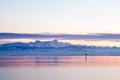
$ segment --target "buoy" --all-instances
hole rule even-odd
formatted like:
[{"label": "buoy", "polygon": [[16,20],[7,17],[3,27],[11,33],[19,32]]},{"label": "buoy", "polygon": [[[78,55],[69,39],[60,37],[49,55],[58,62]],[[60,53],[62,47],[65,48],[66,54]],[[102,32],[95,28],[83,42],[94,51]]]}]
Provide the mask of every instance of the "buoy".
[{"label": "buoy", "polygon": [[85,62],[87,62],[87,58],[88,54],[86,52],[85,57]]}]

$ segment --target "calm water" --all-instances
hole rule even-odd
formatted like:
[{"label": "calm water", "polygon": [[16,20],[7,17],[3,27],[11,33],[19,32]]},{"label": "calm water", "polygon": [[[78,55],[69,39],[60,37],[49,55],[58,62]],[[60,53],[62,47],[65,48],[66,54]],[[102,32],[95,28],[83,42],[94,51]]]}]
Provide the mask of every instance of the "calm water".
[{"label": "calm water", "polygon": [[77,57],[79,56],[72,56],[66,57],[62,56],[56,57],[41,57],[27,56],[15,57],[11,57],[7,56],[9,57],[0,57],[0,80],[120,80],[120,57],[118,56],[89,56],[86,61],[84,56]]}]

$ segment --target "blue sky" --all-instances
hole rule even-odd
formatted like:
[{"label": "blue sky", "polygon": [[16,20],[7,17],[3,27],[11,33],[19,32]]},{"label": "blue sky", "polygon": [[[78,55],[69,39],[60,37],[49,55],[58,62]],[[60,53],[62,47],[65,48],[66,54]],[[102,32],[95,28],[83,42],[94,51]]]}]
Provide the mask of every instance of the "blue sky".
[{"label": "blue sky", "polygon": [[74,34],[86,33],[120,33],[120,14],[120,1],[118,0],[0,0],[0,32],[6,32],[25,33],[67,33]]}]

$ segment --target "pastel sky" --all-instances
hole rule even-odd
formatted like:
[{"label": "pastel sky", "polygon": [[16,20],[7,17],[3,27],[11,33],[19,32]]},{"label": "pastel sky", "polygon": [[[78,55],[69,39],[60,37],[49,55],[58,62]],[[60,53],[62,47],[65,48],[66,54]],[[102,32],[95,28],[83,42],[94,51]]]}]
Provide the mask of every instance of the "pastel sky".
[{"label": "pastel sky", "polygon": [[[120,34],[120,0],[0,0],[0,33],[4,32],[17,33],[38,33],[36,34],[43,33],[53,33],[66,34],[70,34],[97,33],[103,33],[116,34]],[[77,44],[83,44],[109,46],[120,46],[120,41],[111,41],[112,37],[112,35],[110,39],[110,40],[102,38],[102,39],[96,41],[92,40],[86,40],[82,39],[81,41],[81,38],[73,41],[74,40],[67,40],[65,41]],[[6,40],[1,39],[0,41],[4,41]],[[119,39],[119,38],[120,37],[116,38]]]},{"label": "pastel sky", "polygon": [[6,32],[25,33],[76,33],[74,34],[79,33],[120,33],[120,0],[0,0],[0,32]]}]

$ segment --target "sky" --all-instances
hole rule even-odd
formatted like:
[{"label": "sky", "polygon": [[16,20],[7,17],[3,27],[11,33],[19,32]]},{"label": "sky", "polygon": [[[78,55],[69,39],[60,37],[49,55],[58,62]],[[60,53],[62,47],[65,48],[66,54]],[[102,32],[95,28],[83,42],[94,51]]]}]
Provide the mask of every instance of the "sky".
[{"label": "sky", "polygon": [[[11,33],[35,33],[50,33],[69,34],[78,34],[105,33],[116,34],[120,34],[120,0],[0,0],[0,33],[10,32]],[[109,42],[103,39],[104,40],[100,40],[100,42],[96,44],[98,45],[102,43],[106,45],[110,45],[114,46],[118,45],[118,43],[111,41],[113,42]],[[93,40],[91,40],[88,42],[92,41],[91,44],[93,44]],[[77,41],[69,41],[74,43]],[[83,40],[86,41],[83,43],[87,43],[87,41]],[[101,42],[101,41],[105,41],[103,42]]]},{"label": "sky", "polygon": [[0,0],[0,32],[6,32],[25,33],[73,33],[77,34],[84,33],[120,33],[120,9],[120,0]]},{"label": "sky", "polygon": [[120,34],[43,34],[45,33],[39,34],[30,34],[26,33],[28,34],[14,33],[0,33],[0,44],[8,43],[13,42],[31,42],[31,41],[33,42],[37,40],[44,41],[48,41],[56,39],[63,42],[68,42],[72,44],[79,45],[79,44],[81,45],[96,46],[113,46],[111,47],[115,46],[120,47]]}]

